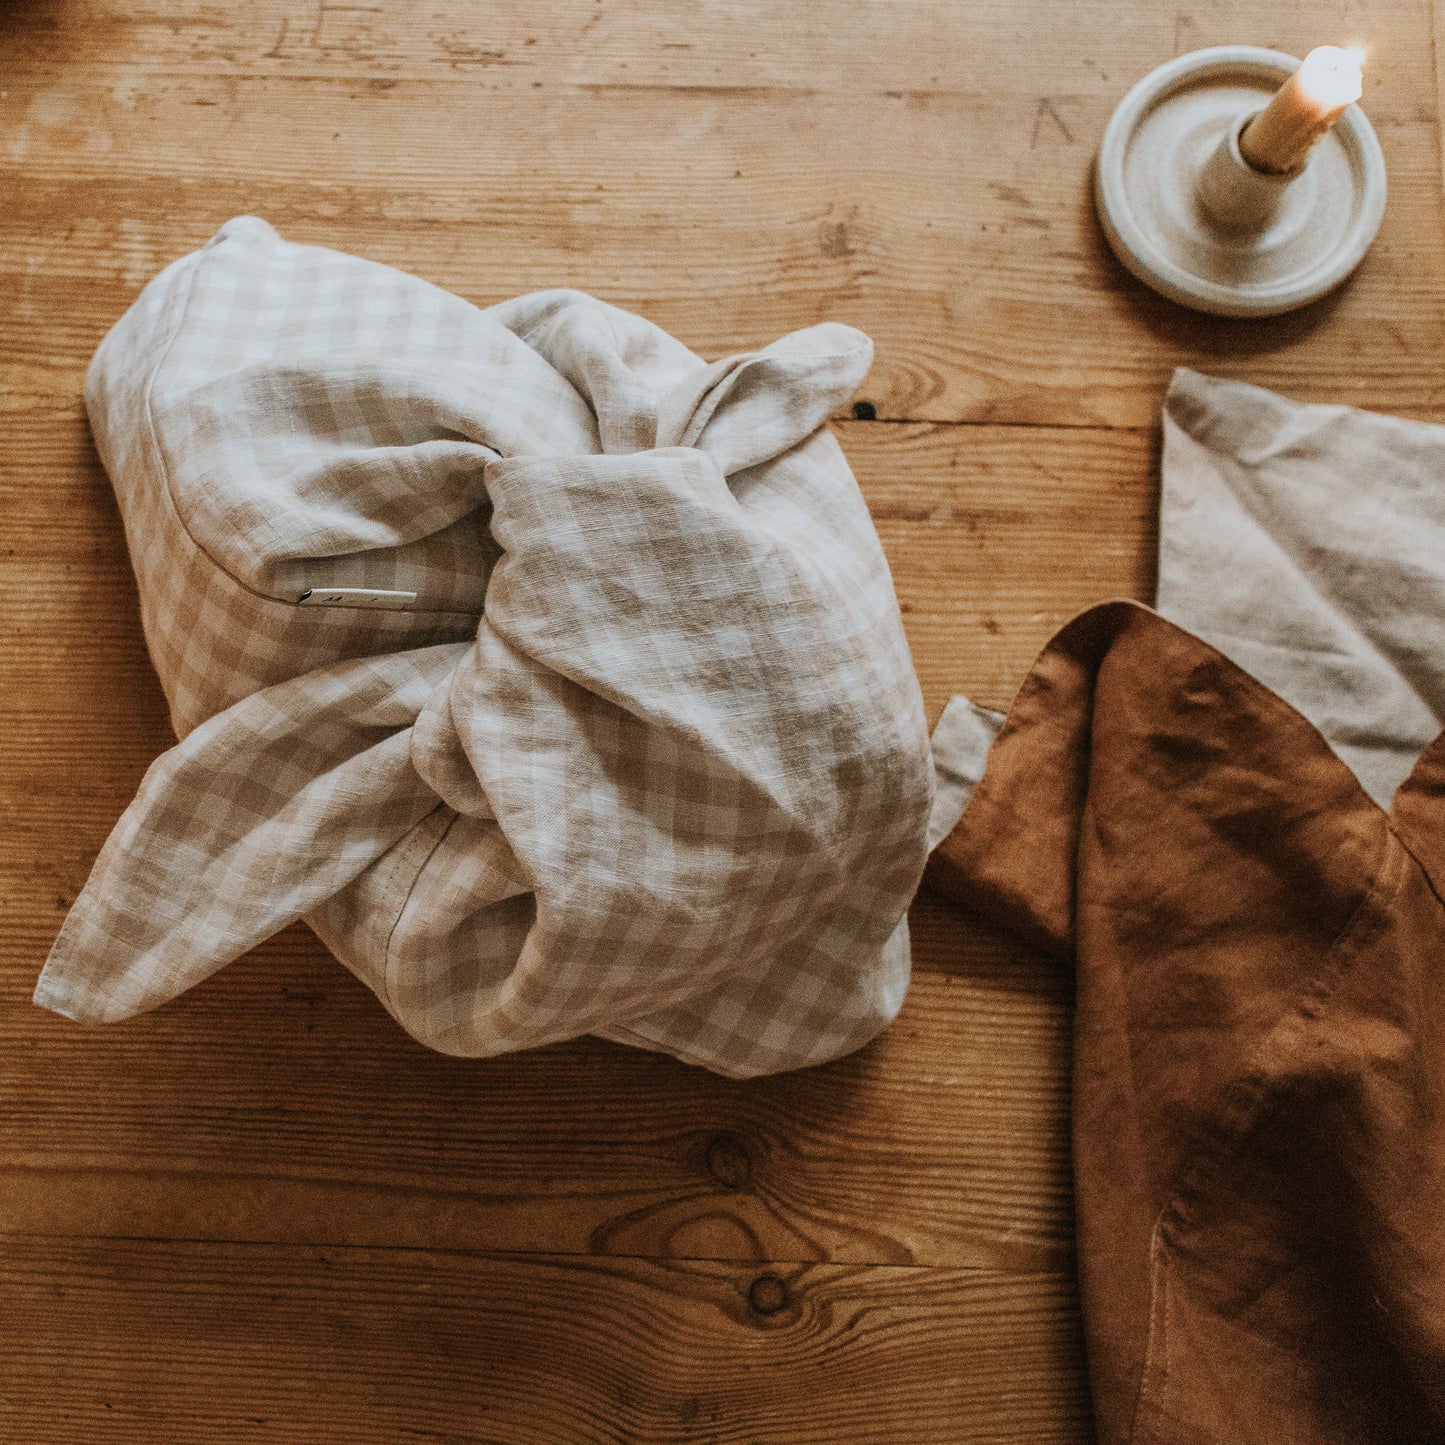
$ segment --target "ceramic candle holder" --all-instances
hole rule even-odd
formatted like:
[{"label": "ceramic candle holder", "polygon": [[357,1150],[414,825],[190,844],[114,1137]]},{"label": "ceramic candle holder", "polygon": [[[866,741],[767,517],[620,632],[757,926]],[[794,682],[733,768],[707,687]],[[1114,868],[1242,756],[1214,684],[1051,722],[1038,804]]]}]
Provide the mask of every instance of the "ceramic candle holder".
[{"label": "ceramic candle holder", "polygon": [[1358,104],[1349,105],[1296,172],[1277,176],[1253,169],[1239,153],[1239,133],[1302,62],[1284,53],[1246,45],[1204,49],[1178,57],[1150,73],[1124,97],[1105,130],[1095,172],[1095,199],[1103,229],[1117,257],[1134,275],[1170,299],[1200,311],[1236,317],[1276,315],[1309,304],[1336,286],[1358,265],[1379,229],[1386,199],[1386,168],[1375,132]]}]

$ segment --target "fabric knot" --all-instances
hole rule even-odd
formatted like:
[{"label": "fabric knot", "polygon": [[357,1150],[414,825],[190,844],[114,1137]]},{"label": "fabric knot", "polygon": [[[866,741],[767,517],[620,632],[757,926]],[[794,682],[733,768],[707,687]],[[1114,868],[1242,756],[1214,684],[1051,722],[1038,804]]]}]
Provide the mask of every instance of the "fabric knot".
[{"label": "fabric knot", "polygon": [[[244,217],[157,277],[101,345],[86,383],[92,427],[124,512],[150,648],[182,741],[152,766],[65,923],[36,992],[37,1001],[84,1021],[124,1017],[168,1000],[297,918],[304,918],[414,1036],[444,1051],[480,1056],[594,1032],[740,1076],[817,1062],[857,1047],[894,1016],[908,981],[906,909],[923,867],[933,778],[923,713],[885,561],[862,498],[825,420],[867,373],[872,344],[854,329],[829,323],[708,366],[654,325],[574,291],[541,292],[483,311],[401,272],[329,251],[286,244],[263,221]],[[377,588],[402,606],[298,606],[330,589],[343,600]]]}]

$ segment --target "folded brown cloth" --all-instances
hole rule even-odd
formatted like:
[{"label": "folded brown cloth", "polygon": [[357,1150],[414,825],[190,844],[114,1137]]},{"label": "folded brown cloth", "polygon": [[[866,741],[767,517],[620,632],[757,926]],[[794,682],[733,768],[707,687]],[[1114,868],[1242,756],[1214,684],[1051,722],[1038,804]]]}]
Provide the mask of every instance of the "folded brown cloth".
[{"label": "folded brown cloth", "polygon": [[1445,904],[1445,739],[1430,745],[1384,812],[1304,717],[1208,645],[1136,603],[1109,603],[1085,613],[1054,639],[1031,670],[963,817],[929,861],[933,886],[1076,964],[1074,1126],[1080,1280],[1100,1441],[1111,1442],[1420,1442],[1445,1440]]},{"label": "folded brown cloth", "polygon": [[1178,373],[1165,409],[1159,613],[1132,602],[1104,603],[1072,621],[1039,656],[1006,718],[955,698],[933,735],[939,782],[927,879],[938,889],[1072,964],[1077,979],[1073,1135],[1080,1287],[1097,1424],[1102,1445],[1400,1445],[1445,1441],[1445,690],[1445,428],[1336,407],[1304,406],[1252,387]]}]

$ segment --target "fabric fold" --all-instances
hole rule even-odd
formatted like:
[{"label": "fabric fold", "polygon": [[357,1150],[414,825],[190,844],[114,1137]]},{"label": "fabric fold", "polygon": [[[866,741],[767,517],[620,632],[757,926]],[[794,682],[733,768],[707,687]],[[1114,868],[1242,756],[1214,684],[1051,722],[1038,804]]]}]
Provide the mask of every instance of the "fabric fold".
[{"label": "fabric fold", "polygon": [[992,744],[954,698],[933,738],[937,769],[962,809],[928,862],[933,887],[1055,956],[1075,977],[1073,1144],[1080,1287],[1098,1435],[1105,1445],[1441,1445],[1445,1432],[1445,970],[1445,708],[1445,560],[1444,428],[1339,407],[1302,405],[1251,386],[1178,371],[1165,401],[1158,613],[1134,601],[1104,602],[1066,624],[1037,657]]},{"label": "fabric fold", "polygon": [[112,1022],[166,1002],[339,893],[439,804],[437,796],[410,765],[408,726],[426,695],[456,662],[457,648],[442,646],[401,658],[341,663],[255,694],[194,730],[150,767],[136,797],[102,850],[86,889],[69,912],[37,988],[36,1001],[83,1022]]},{"label": "fabric fold", "polygon": [[[40,982],[36,1000],[87,1021],[123,1017],[172,996],[302,916],[417,1039],[444,1051],[481,1056],[595,1031],[737,1076],[817,1063],[860,1046],[896,1014],[909,976],[905,911],[924,864],[933,787],[923,710],[885,560],[855,481],[825,422],[867,372],[872,344],[854,329],[828,323],[709,367],[654,325],[576,292],[545,292],[484,311],[390,268],[280,239],[263,221],[243,217],[157,278],[102,344],[87,379],[87,409],[127,524],[146,634],[182,742],[154,766],[69,915]],[[355,606],[297,605],[330,590]]]},{"label": "fabric fold", "polygon": [[1031,669],[961,820],[930,858],[927,877],[935,888],[1074,967],[1073,1146],[1080,1286],[1095,1412],[1101,1445],[1431,1445],[1445,1438],[1445,1228],[1435,1204],[1445,1195],[1445,908],[1420,857],[1420,820],[1438,835],[1445,737],[1433,744],[1398,790],[1394,815],[1379,808],[1308,720],[1213,648],[1138,604],[1115,602],[1089,610],[1056,635]]},{"label": "fabric fold", "polygon": [[1445,427],[1340,406],[1298,403],[1258,387],[1179,369],[1174,375],[1164,407],[1158,611],[1214,645],[1309,717],[1382,807],[1445,722],[1445,566],[1445,488]]}]

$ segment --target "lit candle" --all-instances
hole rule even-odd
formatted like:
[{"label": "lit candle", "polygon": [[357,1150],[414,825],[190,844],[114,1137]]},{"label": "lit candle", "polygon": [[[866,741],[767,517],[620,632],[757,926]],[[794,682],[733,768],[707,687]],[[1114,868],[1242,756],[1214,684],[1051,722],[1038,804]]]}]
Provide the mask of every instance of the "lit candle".
[{"label": "lit candle", "polygon": [[1363,50],[1323,46],[1311,51],[1266,107],[1253,118],[1239,136],[1239,150],[1247,162],[1257,170],[1277,175],[1299,170],[1314,143],[1329,129],[1347,105],[1359,100],[1362,90]]}]

